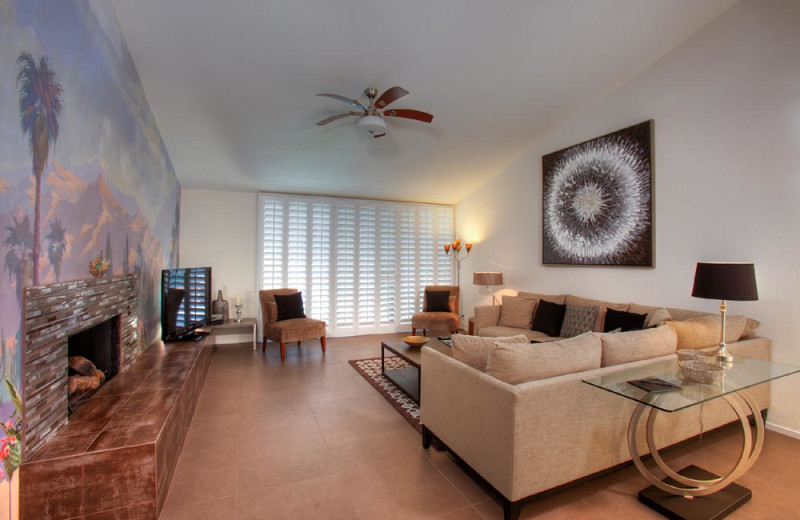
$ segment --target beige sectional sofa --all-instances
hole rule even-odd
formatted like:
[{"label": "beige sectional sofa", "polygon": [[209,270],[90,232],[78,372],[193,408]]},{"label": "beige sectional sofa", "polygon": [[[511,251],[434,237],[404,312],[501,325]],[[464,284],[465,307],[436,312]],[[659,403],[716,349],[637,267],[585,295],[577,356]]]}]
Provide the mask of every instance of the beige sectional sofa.
[{"label": "beige sectional sofa", "polygon": [[[502,495],[506,520],[517,518],[523,503],[532,496],[604,471],[631,460],[626,439],[628,424],[636,403],[582,383],[583,379],[650,364],[676,357],[674,352],[644,359],[629,347],[646,342],[645,331],[608,334],[588,333],[576,339],[540,345],[502,343],[489,353],[486,372],[426,347],[422,353],[421,416],[424,446],[429,447],[432,437],[440,440]],[[516,369],[507,356],[521,349],[552,348],[548,362],[553,362],[552,352],[559,353],[559,344],[573,345],[590,342],[604,351],[590,361],[595,368],[585,369],[586,360],[580,361],[582,369],[578,372],[556,371],[557,375],[515,384],[505,381],[518,381],[505,372]],[[657,445],[666,447],[737,419],[724,400],[719,399],[677,413],[658,415]],[[727,344],[733,355],[770,359],[770,339],[752,336],[755,323],[749,320],[740,335],[752,334]],[[478,334],[531,335],[529,330],[509,330],[497,325],[500,310],[493,308],[477,308],[475,314]],[[673,320],[672,325],[675,346],[698,348],[712,336],[697,335],[696,325]],[[714,320],[703,313],[679,309],[668,309],[674,320]],[[748,390],[763,411],[769,406],[769,384]],[[639,446],[646,446],[642,427]],[[565,347],[563,357],[571,357],[570,349]],[[566,295],[564,301],[578,301]],[[658,309],[652,306],[649,311],[655,314]]]}]

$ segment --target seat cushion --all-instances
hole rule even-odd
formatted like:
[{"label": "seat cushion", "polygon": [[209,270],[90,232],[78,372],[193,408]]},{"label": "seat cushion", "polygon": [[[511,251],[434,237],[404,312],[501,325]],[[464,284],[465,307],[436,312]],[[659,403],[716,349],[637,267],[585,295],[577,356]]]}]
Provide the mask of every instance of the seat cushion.
[{"label": "seat cushion", "polygon": [[444,330],[453,331],[458,329],[459,323],[459,319],[457,314],[450,312],[424,312],[412,315],[412,327],[416,329],[433,330]]},{"label": "seat cushion", "polygon": [[273,341],[282,342],[300,341],[325,336],[326,332],[326,324],[322,321],[310,318],[296,318],[281,321],[277,321],[266,325],[264,329],[265,337]]}]

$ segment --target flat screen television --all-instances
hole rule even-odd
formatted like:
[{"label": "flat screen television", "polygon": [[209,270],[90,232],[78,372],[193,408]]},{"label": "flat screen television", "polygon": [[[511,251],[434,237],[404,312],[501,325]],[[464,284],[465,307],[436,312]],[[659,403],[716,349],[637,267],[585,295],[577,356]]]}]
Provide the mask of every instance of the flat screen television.
[{"label": "flat screen television", "polygon": [[161,314],[162,340],[167,341],[198,339],[198,335],[194,334],[194,329],[211,323],[211,267],[194,267],[162,270],[161,283]]}]

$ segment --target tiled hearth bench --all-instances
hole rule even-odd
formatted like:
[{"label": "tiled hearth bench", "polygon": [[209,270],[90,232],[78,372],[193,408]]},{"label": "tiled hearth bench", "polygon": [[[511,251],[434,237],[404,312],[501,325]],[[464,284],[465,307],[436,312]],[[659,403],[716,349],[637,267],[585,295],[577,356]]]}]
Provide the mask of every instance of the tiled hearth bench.
[{"label": "tiled hearth bench", "polygon": [[20,466],[20,520],[65,519],[75,520],[114,519],[156,520],[163,505],[212,355],[213,341],[209,335],[199,342],[155,343],[125,370],[117,375],[91,397],[76,405],[67,424]]}]

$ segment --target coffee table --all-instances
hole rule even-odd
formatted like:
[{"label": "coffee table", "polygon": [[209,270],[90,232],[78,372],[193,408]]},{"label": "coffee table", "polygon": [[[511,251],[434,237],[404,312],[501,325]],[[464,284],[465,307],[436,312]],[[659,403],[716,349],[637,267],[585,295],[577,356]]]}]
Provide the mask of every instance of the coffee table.
[{"label": "coffee table", "polygon": [[[674,359],[616,372],[607,375],[584,379],[583,383],[637,402],[628,427],[628,446],[634,464],[652,486],[639,492],[638,496],[640,501],[669,518],[682,520],[721,519],[751,498],[751,491],[733,482],[752,467],[760,453],[764,440],[764,424],[758,405],[744,390],[760,384],[800,372],[800,368],[765,360],[736,356],[732,366],[726,369],[722,381],[711,384],[700,384],[682,380],[679,375],[678,361]],[[659,412],[674,413],[719,398],[724,399],[736,414],[743,428],[743,445],[738,462],[727,475],[720,477],[695,466],[690,466],[678,472],[670,468],[659,454],[655,441],[654,429],[655,419]],[[637,444],[637,431],[640,420],[647,414],[646,439],[654,463],[668,476],[662,481],[642,463]],[[631,385],[628,381],[655,377],[680,386],[680,390],[655,393],[646,391]],[[753,434],[748,417],[751,413],[755,426]]]},{"label": "coffee table", "polygon": [[[387,340],[381,342],[381,374],[391,381],[412,399],[415,403],[419,404],[420,400],[421,360],[422,356],[420,347],[411,347],[398,338],[397,340]],[[385,354],[387,350],[407,362],[410,366],[397,369],[386,369],[385,362]],[[432,337],[424,347],[428,347],[452,357],[452,347]]]}]

